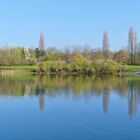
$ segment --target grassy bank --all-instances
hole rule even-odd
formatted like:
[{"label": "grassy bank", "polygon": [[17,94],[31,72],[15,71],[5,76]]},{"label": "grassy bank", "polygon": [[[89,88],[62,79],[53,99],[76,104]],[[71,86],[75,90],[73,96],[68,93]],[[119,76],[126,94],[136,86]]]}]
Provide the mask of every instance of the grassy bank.
[{"label": "grassy bank", "polygon": [[23,70],[28,71],[36,71],[36,69],[35,65],[31,65],[33,66],[0,66],[0,70],[20,70],[25,71]]},{"label": "grassy bank", "polygon": [[133,65],[129,65],[127,71],[128,72],[140,72],[140,66]]}]

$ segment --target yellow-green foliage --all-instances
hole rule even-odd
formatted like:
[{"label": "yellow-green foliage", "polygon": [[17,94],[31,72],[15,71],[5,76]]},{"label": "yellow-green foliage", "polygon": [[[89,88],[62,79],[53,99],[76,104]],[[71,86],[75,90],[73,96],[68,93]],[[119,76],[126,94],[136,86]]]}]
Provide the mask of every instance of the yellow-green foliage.
[{"label": "yellow-green foliage", "polygon": [[63,72],[65,64],[65,61],[48,61],[44,62],[44,72],[46,73],[57,72],[55,73],[62,72]]},{"label": "yellow-green foliage", "polygon": [[36,64],[36,69],[37,73],[44,73],[44,63],[42,62],[40,62]]},{"label": "yellow-green foliage", "polygon": [[56,72],[54,73],[63,72],[65,65],[65,61],[44,61],[46,62],[41,62],[37,63],[36,67],[36,71],[39,73],[51,73]]},{"label": "yellow-green foliage", "polygon": [[92,65],[91,66],[91,61],[90,61],[83,57],[83,55],[79,54],[77,54],[72,61],[68,64],[67,64],[65,68],[67,72],[71,72],[82,73],[91,74],[89,73],[94,73],[95,71]]},{"label": "yellow-green foliage", "polygon": [[66,63],[65,61],[47,61],[38,63],[36,67],[37,68],[37,72],[40,73],[44,72],[45,73],[60,73],[64,72],[71,73],[84,73],[86,74],[95,73],[95,70],[93,66],[92,65],[91,61],[90,61],[85,58],[80,54],[77,54],[74,58],[70,63]]},{"label": "yellow-green foliage", "polygon": [[93,65],[97,73],[108,74],[114,74],[119,72],[123,70],[121,69],[123,69],[121,65],[110,59],[105,60],[103,59],[99,60],[98,60],[94,62],[93,61]]},{"label": "yellow-green foliage", "polygon": [[42,73],[42,72],[47,73],[63,73],[61,72],[69,73],[86,74],[92,74],[96,73],[101,74],[115,74],[121,71],[125,71],[123,70],[127,68],[126,67],[110,59],[103,59],[97,60],[93,62],[90,62],[92,61],[86,59],[83,55],[77,53],[71,62],[67,63],[64,61],[47,61],[40,63],[37,64],[37,72]]}]

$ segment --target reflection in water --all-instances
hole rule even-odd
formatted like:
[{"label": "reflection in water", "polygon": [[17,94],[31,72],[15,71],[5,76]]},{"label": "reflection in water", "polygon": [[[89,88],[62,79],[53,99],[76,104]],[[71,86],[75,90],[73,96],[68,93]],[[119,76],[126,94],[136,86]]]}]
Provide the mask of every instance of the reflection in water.
[{"label": "reflection in water", "polygon": [[103,95],[103,107],[104,113],[107,113],[108,112],[109,104],[109,92],[104,92]]},{"label": "reflection in water", "polygon": [[45,108],[46,94],[45,88],[43,88],[39,85],[37,85],[35,89],[35,95],[39,96],[39,104],[40,110],[44,110]]},{"label": "reflection in water", "polygon": [[131,117],[135,116],[137,109],[137,95],[135,83],[132,81],[130,81],[129,92],[129,100],[128,98],[129,102],[128,100],[129,106],[129,114]]},{"label": "reflection in water", "polygon": [[0,95],[3,96],[19,97],[19,96],[23,97],[24,96],[39,96],[39,106],[41,110],[44,110],[45,108],[46,97],[51,97],[63,95],[67,98],[80,99],[81,97],[85,99],[85,100],[90,99],[94,96],[98,96],[103,98],[103,110],[106,114],[109,110],[110,95],[115,93],[119,96],[124,98],[128,98],[129,115],[132,117],[135,116],[137,109],[137,105],[140,101],[140,79],[135,77],[127,77],[123,78],[117,77],[100,77],[76,76],[78,77],[70,76],[64,76],[66,77],[60,76],[45,77],[35,76],[0,76]]},{"label": "reflection in water", "polygon": [[45,109],[45,104],[46,98],[45,89],[41,89],[40,91],[39,102],[40,109],[43,110]]}]

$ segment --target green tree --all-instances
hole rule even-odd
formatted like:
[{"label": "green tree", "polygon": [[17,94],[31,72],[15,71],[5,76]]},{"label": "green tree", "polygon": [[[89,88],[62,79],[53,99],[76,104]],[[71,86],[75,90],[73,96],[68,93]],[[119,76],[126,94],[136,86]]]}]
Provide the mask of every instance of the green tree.
[{"label": "green tree", "polygon": [[35,51],[35,58],[37,58],[38,60],[40,53],[40,52],[38,48],[36,48]]}]

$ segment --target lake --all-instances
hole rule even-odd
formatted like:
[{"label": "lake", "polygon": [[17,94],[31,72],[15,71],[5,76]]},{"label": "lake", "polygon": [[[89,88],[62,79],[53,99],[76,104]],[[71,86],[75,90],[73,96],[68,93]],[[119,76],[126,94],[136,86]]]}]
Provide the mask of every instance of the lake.
[{"label": "lake", "polygon": [[83,76],[40,76],[24,75],[22,76],[14,75],[12,76],[0,76],[0,139],[5,140],[19,140],[17,139],[24,140],[71,140],[91,140],[95,139],[102,140],[138,140],[140,137],[140,77],[105,77]]}]

